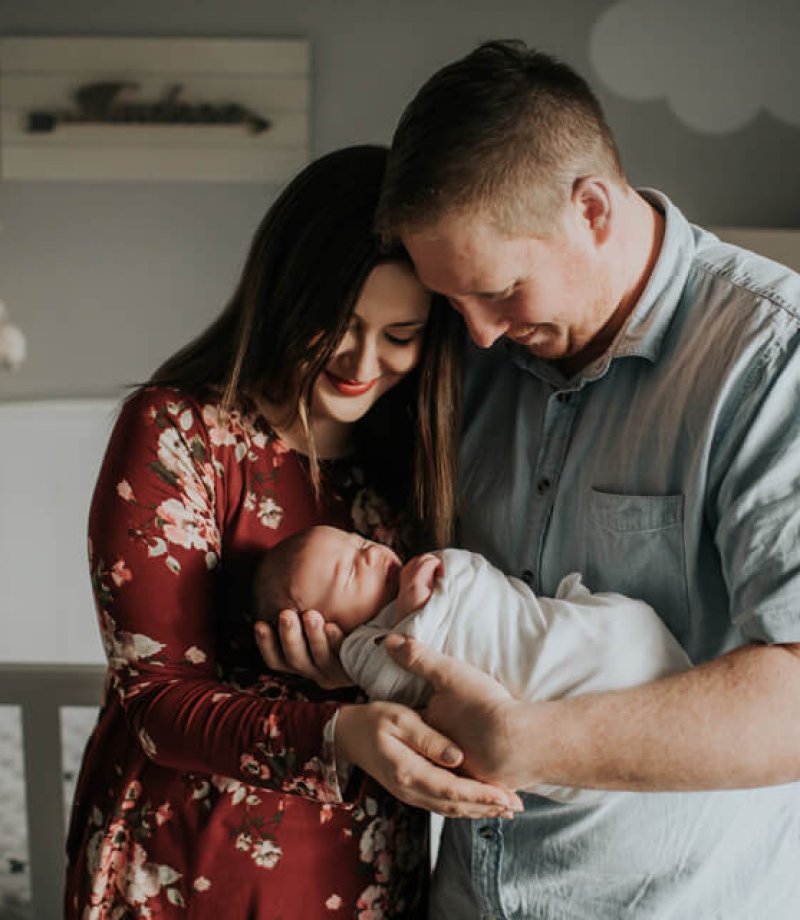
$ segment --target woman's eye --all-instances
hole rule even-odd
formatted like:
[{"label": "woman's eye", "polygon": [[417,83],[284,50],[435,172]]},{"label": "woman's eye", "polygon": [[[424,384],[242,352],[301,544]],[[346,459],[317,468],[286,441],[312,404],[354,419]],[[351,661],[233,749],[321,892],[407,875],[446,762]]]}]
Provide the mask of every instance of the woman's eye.
[{"label": "woman's eye", "polygon": [[387,333],[386,332],[385,337],[391,344],[399,346],[407,346],[415,342],[419,334],[420,333],[415,333],[409,336],[400,336]]}]

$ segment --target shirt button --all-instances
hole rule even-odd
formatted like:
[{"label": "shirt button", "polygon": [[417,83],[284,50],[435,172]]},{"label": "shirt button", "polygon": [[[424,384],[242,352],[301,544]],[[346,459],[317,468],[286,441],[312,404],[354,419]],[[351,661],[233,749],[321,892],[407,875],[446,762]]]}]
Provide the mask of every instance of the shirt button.
[{"label": "shirt button", "polygon": [[551,481],[547,478],[543,478],[538,481],[536,488],[539,494],[542,495],[546,494],[549,490],[551,486]]},{"label": "shirt button", "polygon": [[496,838],[499,832],[494,828],[490,826],[484,826],[480,828],[478,832],[481,837],[488,840]]},{"label": "shirt button", "polygon": [[559,392],[556,397],[559,402],[565,404],[569,402],[572,394],[569,392]]},{"label": "shirt button", "polygon": [[527,569],[522,572],[521,577],[524,582],[529,586],[532,586],[534,579],[534,574],[531,570]]}]

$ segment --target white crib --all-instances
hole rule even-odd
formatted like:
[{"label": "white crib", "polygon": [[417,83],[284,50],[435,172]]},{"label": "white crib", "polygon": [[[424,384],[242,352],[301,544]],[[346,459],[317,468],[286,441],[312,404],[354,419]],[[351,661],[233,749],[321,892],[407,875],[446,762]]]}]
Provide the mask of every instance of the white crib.
[{"label": "white crib", "polygon": [[92,489],[114,416],[115,399],[31,401],[0,404],[0,680],[0,915],[12,919],[55,920],[61,916],[65,821],[74,775],[101,696],[104,659],[95,617],[87,564],[86,522]]},{"label": "white crib", "polygon": [[[0,664],[0,706],[14,708],[5,710],[4,715],[11,716],[15,708],[21,713],[22,773],[20,785],[25,789],[23,803],[6,794],[3,803],[7,821],[27,823],[27,833],[21,824],[12,839],[4,842],[15,855],[27,890],[18,901],[11,890],[4,892],[0,907],[7,913],[15,910],[20,918],[27,915],[36,920],[56,920],[63,915],[62,902],[66,813],[65,788],[70,791],[85,737],[72,738],[65,757],[62,748],[62,712],[68,707],[89,707],[79,725],[87,732],[101,697],[104,668],[96,665]],[[17,785],[17,777],[12,774],[5,777],[7,784]],[[13,731],[5,725],[4,738],[13,737]],[[18,844],[26,842],[27,852]]]}]

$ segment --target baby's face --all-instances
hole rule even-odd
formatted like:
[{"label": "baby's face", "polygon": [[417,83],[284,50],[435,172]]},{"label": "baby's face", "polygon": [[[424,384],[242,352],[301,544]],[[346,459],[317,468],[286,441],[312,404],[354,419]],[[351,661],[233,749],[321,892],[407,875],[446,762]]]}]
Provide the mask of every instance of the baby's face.
[{"label": "baby's face", "polygon": [[369,541],[357,534],[346,532],[332,527],[318,526],[313,528],[297,563],[292,578],[292,593],[301,608],[319,610],[327,620],[338,624],[346,634],[371,618],[397,594],[399,574],[402,564],[398,556],[386,546]]}]

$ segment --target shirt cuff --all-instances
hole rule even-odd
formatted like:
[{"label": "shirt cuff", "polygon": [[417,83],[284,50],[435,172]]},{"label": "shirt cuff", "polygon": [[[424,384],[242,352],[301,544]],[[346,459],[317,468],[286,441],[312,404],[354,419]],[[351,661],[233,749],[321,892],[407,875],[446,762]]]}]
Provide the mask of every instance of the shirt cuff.
[{"label": "shirt cuff", "polygon": [[339,715],[341,710],[337,709],[333,716],[328,720],[323,729],[323,759],[326,766],[326,782],[336,794],[340,802],[344,800],[344,791],[346,790],[352,776],[353,766],[341,756],[336,758],[335,733]]}]

